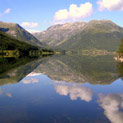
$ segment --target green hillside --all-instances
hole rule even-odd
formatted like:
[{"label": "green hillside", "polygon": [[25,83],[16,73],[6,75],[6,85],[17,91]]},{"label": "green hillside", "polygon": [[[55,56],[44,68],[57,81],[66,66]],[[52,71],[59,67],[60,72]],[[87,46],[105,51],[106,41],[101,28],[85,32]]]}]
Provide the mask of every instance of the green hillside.
[{"label": "green hillside", "polygon": [[34,36],[19,25],[15,23],[9,23],[1,22],[0,20],[0,30],[12,36],[21,41],[35,45],[37,45],[41,46],[43,44],[39,41],[38,40],[38,39],[34,37]]},{"label": "green hillside", "polygon": [[77,22],[73,23],[69,23],[61,24],[54,25],[50,27],[45,31],[37,33],[34,34],[34,36],[44,44],[51,46],[57,46],[61,44],[61,43],[65,41],[69,38],[74,35],[83,28],[86,23],[84,22]]},{"label": "green hillside", "polygon": [[74,36],[72,36],[66,41],[60,45],[59,44],[59,48],[72,49],[76,50],[79,49],[79,50],[84,49],[89,49],[93,48],[106,50],[111,51],[116,51],[116,49],[117,49],[120,42],[120,40],[123,35],[123,28],[121,28],[113,23],[109,21],[91,21],[89,24],[84,27],[83,31],[82,31],[78,33]]},{"label": "green hillside", "polygon": [[80,22],[63,24],[61,25],[55,25],[49,28],[45,31],[34,35],[38,37],[42,43],[46,43],[46,44],[55,48],[67,50],[74,50],[93,49],[99,49],[111,51],[116,51],[119,45],[121,37],[123,37],[123,28],[117,25],[111,21],[109,20],[94,20],[87,23]]},{"label": "green hillside", "polygon": [[8,35],[3,32],[0,31],[0,50],[13,50],[17,49],[18,50],[23,54],[27,55],[28,54],[30,50],[38,50],[38,47],[32,45],[18,40],[13,38],[14,37],[12,37]]}]

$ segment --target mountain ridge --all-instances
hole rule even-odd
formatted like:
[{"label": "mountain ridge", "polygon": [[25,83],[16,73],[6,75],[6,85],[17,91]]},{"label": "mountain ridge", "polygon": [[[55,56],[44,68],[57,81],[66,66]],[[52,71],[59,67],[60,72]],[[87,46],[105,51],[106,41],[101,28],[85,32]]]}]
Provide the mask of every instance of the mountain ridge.
[{"label": "mountain ridge", "polygon": [[[0,56],[4,57],[3,56],[5,55],[6,57],[6,54],[4,54],[4,51],[8,51],[7,50],[15,52],[14,51],[14,50],[18,51],[18,55],[21,56],[19,55],[25,56],[29,56],[29,51],[34,50],[39,50],[39,47],[35,46],[25,42],[23,42],[19,40],[18,40],[12,36],[9,35],[4,32],[0,31],[0,47],[1,45],[0,50]],[[15,55],[14,54],[14,53],[13,52],[12,56],[17,56]],[[12,53],[8,54],[8,56],[11,55],[11,54]]]},{"label": "mountain ridge", "polygon": [[[119,26],[113,22],[109,20],[93,20],[87,23],[85,22],[81,22],[69,23],[55,25],[50,27],[46,30],[42,32],[34,34],[41,42],[52,47],[67,50],[78,50],[94,48],[98,49],[102,49],[112,51],[116,51],[117,48],[120,42],[120,39],[123,35],[123,28]],[[110,45],[111,43],[112,45]],[[110,47],[112,46],[112,48]]]},{"label": "mountain ridge", "polygon": [[16,23],[9,23],[0,21],[0,30],[14,37],[18,40],[28,43],[35,45],[37,45],[41,46],[42,44],[39,40],[30,33],[27,31],[22,27],[18,24]]},{"label": "mountain ridge", "polygon": [[[64,40],[71,36],[71,35],[75,35],[78,29],[81,29],[85,24],[85,22],[76,22],[77,23],[70,23],[60,24],[54,25],[50,27],[46,30],[38,33],[35,33],[34,36],[38,38],[37,39],[41,41],[42,43],[47,44],[49,43],[51,47],[52,46],[53,46],[57,43],[59,43],[59,41]],[[57,42],[52,42],[55,40]],[[78,23],[79,23],[79,25],[77,28]]]}]

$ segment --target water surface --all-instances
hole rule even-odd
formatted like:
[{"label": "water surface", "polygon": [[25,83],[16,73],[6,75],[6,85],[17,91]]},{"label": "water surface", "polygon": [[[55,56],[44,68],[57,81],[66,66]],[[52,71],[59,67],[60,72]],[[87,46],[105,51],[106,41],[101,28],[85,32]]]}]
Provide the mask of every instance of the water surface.
[{"label": "water surface", "polygon": [[123,123],[123,83],[122,79],[123,71],[123,64],[118,62],[114,61],[113,56],[108,55],[106,56],[95,56],[97,57],[89,56],[63,55],[61,56],[54,56],[42,58],[34,59],[27,58],[15,59],[1,59],[0,62],[0,110],[0,123],[63,123],[110,123]]}]

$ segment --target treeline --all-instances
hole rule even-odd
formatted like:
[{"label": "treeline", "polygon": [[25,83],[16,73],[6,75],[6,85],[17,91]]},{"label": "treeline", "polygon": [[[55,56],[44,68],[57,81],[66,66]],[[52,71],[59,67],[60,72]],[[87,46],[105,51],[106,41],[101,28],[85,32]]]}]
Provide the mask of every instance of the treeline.
[{"label": "treeline", "polygon": [[18,50],[20,54],[20,55],[24,55],[25,56],[29,55],[29,52],[32,51],[51,52],[53,53],[53,50],[39,47],[26,43],[18,40],[8,35],[1,31],[0,32],[0,51],[5,50]]},{"label": "treeline", "polygon": [[121,38],[119,47],[117,51],[118,55],[120,56],[118,57],[123,57],[123,38]]}]

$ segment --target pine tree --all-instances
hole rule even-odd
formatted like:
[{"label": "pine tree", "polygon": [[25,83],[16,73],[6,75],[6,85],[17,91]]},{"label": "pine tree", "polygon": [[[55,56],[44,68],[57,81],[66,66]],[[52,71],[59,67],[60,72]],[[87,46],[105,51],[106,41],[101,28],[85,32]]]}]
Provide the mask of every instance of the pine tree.
[{"label": "pine tree", "polygon": [[121,38],[119,47],[117,53],[121,56],[122,55],[123,57],[123,38]]}]

